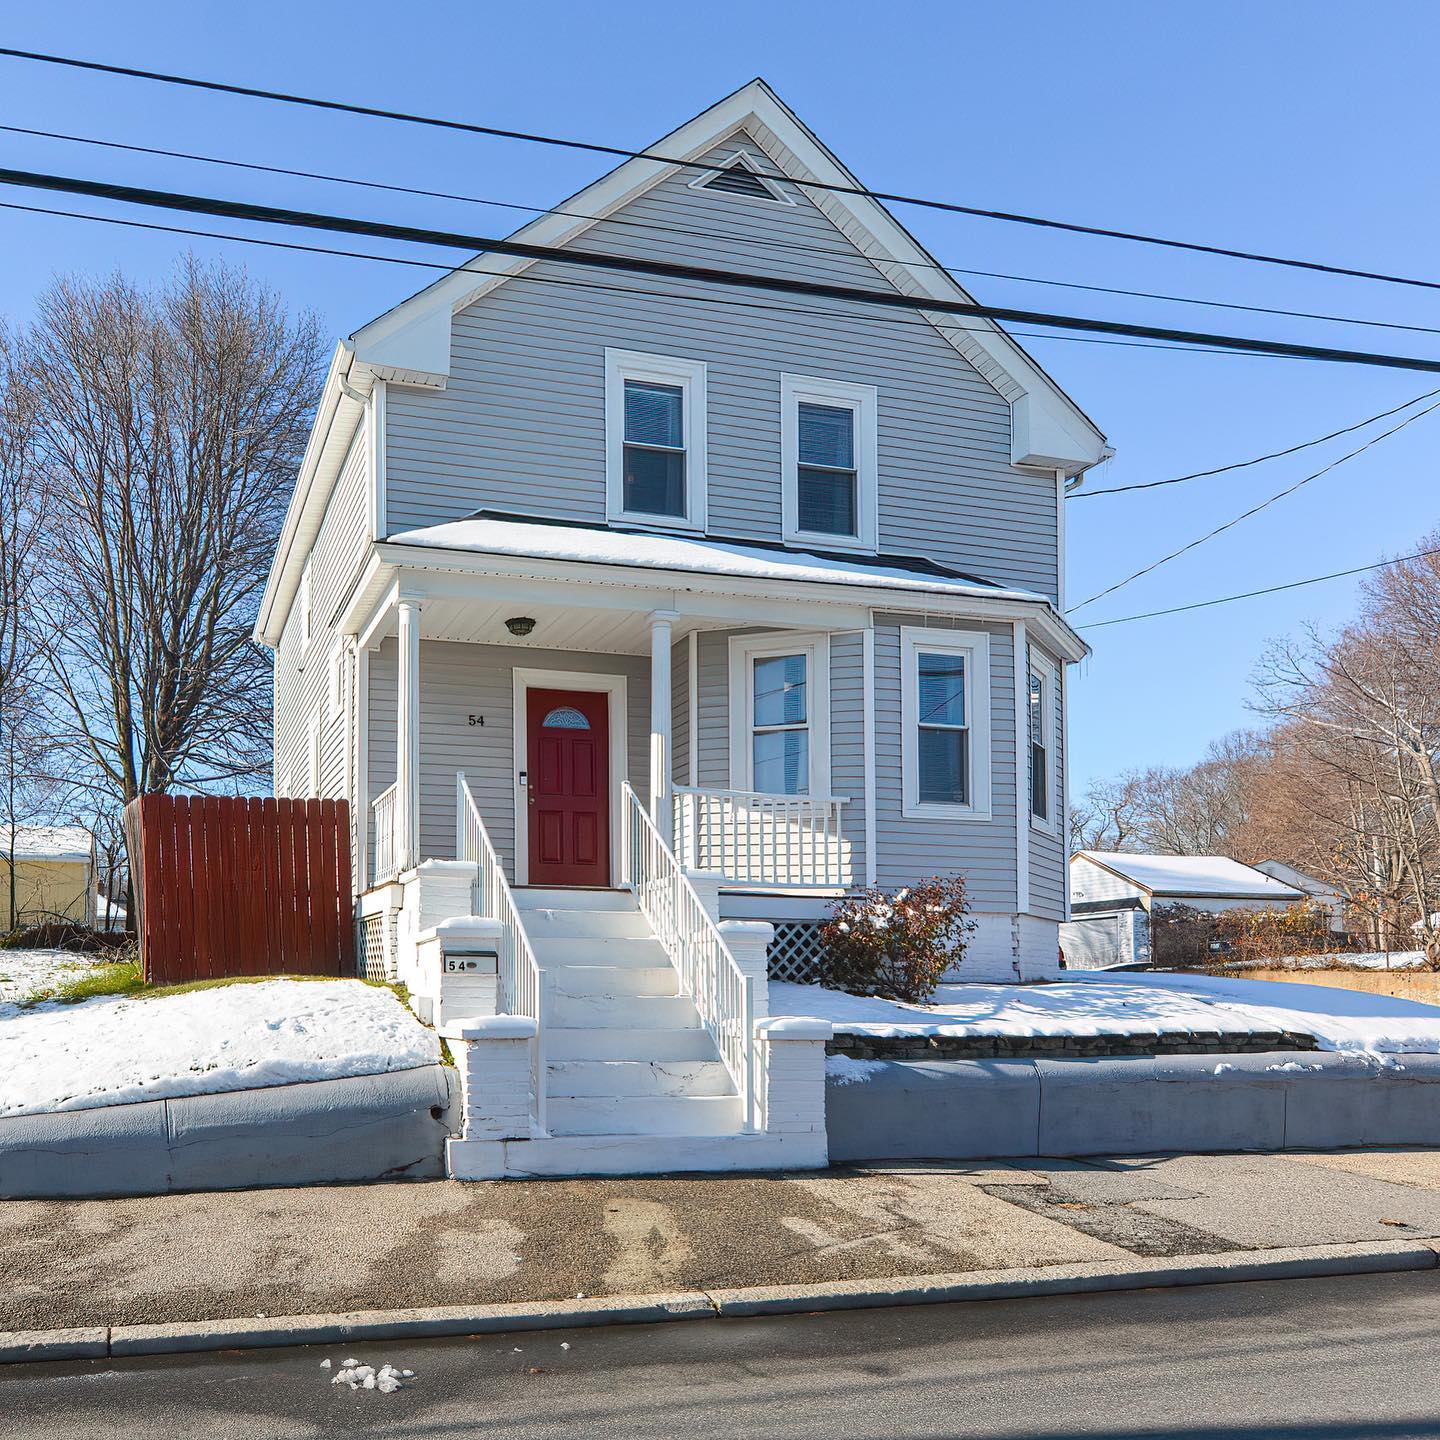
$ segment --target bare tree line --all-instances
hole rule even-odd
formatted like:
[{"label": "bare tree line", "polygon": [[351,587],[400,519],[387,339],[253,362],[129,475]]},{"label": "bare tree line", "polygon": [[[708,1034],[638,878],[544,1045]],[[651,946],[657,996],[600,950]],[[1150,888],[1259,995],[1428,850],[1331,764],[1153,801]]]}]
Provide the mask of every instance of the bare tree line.
[{"label": "bare tree line", "polygon": [[119,810],[139,794],[169,790],[244,791],[266,782],[270,763],[271,663],[251,637],[263,580],[306,439],[323,360],[319,326],[312,316],[291,317],[280,300],[236,269],[184,259],[169,282],[149,290],[121,278],[58,280],[40,300],[29,330],[0,337],[0,759],[6,770],[0,804],[0,838],[25,821],[79,820],[93,830],[113,873],[120,861]]},{"label": "bare tree line", "polygon": [[[1138,770],[1095,785],[1072,806],[1072,848],[1143,850],[1174,854],[1220,853],[1248,863],[1269,858],[1282,860],[1335,886],[1347,897],[1352,919],[1384,948],[1413,944],[1417,929],[1440,961],[1440,566],[1433,557],[1394,564],[1364,583],[1357,617],[1335,635],[1312,631],[1270,644],[1256,670],[1254,707],[1266,726],[1223,738],[1192,768]],[[1423,540],[1421,549],[1440,545],[1439,531]]]}]

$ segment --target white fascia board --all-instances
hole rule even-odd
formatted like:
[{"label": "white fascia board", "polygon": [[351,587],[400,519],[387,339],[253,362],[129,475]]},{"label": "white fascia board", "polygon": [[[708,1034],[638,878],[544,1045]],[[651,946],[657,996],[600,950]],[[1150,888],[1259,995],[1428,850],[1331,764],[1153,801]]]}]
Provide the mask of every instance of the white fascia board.
[{"label": "white fascia board", "polygon": [[[1041,463],[1076,473],[1098,462],[1106,450],[1105,437],[1031,357],[997,324],[984,320],[964,330],[922,311],[944,339],[968,360],[1013,407],[1022,397],[1030,402],[1016,454],[1041,453],[1030,440],[1029,430],[1057,452]],[[785,177],[861,189],[861,184],[765,83],[757,78],[649,147],[688,162],[703,156],[737,132],[745,130]],[[371,322],[351,338],[364,360],[428,371],[438,380],[448,373],[450,316],[537,262],[520,257],[480,255]],[[898,291],[907,295],[976,303],[880,203],[863,196],[806,188],[807,196]],[[529,244],[564,246],[677,171],[675,164],[632,158],[560,204],[585,216],[548,212],[508,237]],[[442,346],[436,327],[447,329]]]},{"label": "white fascia board", "polygon": [[784,581],[619,565],[595,565],[580,561],[381,543],[373,548],[380,564],[401,571],[440,573],[483,577],[493,595],[496,581],[531,581],[572,586],[583,584],[602,590],[640,592],[645,601],[620,604],[616,609],[653,608],[652,599],[658,592],[673,599],[663,607],[686,613],[725,614],[725,605],[707,603],[707,597],[745,602],[752,607],[772,606],[771,617],[776,623],[798,624],[790,607],[801,606],[853,628],[864,628],[868,612],[930,614],[1004,623],[1024,618],[1051,652],[1067,661],[1079,661],[1091,651],[1048,601],[1025,592],[985,591],[964,594],[839,583]]},{"label": "white fascia board", "polygon": [[[254,634],[256,641],[273,649],[277,645],[306,560],[324,513],[324,509],[362,414],[362,401],[355,399],[351,375],[356,371],[354,350],[346,341],[340,341],[333,355],[261,598]],[[368,386],[369,376],[355,375]]]}]

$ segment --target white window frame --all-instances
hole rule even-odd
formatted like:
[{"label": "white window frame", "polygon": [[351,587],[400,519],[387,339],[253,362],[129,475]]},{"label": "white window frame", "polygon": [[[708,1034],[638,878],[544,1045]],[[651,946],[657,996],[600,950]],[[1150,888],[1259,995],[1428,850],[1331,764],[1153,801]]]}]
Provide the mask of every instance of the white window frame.
[{"label": "white window frame", "polygon": [[319,798],[322,766],[321,739],[321,721],[314,717],[309,723],[307,739],[307,756],[308,784],[305,798]]},{"label": "white window frame", "polygon": [[331,652],[327,674],[326,711],[328,719],[333,722],[343,717],[345,708],[346,649],[343,641],[337,640]]},{"label": "white window frame", "polygon": [[[1025,803],[1032,827],[1052,835],[1059,835],[1060,793],[1060,747],[1062,694],[1059,666],[1042,651],[1031,647],[1025,682],[1026,693],[1025,776]],[[1045,743],[1047,752],[1047,787],[1048,815],[1043,820],[1035,815],[1031,806],[1029,778],[1030,737],[1029,732],[1029,676],[1032,672],[1038,674],[1048,693],[1048,723]]]},{"label": "white window frame", "polygon": [[313,585],[311,561],[307,558],[302,571],[300,593],[300,619],[302,652],[309,645],[314,635],[313,616]]},{"label": "white window frame", "polygon": [[[949,820],[991,820],[991,724],[990,635],[981,631],[901,627],[902,814],[908,818],[929,818]],[[918,656],[921,652],[963,655],[965,659],[965,709],[969,733],[969,803],[920,802],[919,796],[919,747]]]},{"label": "white window frame", "polygon": [[[819,548],[853,550],[874,553],[878,550],[878,391],[877,386],[781,373],[781,444],[783,531],[785,541]],[[857,535],[849,536],[801,530],[799,520],[798,472],[799,468],[799,407],[802,402],[849,409],[855,414],[856,513]]]},{"label": "white window frame", "polygon": [[[606,504],[608,521],[667,531],[682,530],[704,533],[708,522],[707,366],[703,361],[609,348],[605,352],[606,472]],[[677,386],[682,390],[682,424],[685,443],[685,515],[675,518],[624,509],[623,459],[625,422],[624,392],[626,380]]]},{"label": "white window frame", "polygon": [[744,195],[731,191],[716,191],[712,192],[727,198],[744,202],[779,203],[794,206],[797,202],[778,185],[774,177],[766,173],[758,159],[749,151],[742,147],[737,147],[732,154],[690,182],[688,188],[705,189],[723,171],[738,167],[747,170],[760,180],[766,193],[765,197]]},{"label": "white window frame", "polygon": [[807,709],[809,736],[809,794],[789,798],[823,801],[831,798],[830,725],[830,650],[828,633],[768,632],[729,638],[730,787],[753,792],[753,663],[755,659],[800,654],[807,657]]}]

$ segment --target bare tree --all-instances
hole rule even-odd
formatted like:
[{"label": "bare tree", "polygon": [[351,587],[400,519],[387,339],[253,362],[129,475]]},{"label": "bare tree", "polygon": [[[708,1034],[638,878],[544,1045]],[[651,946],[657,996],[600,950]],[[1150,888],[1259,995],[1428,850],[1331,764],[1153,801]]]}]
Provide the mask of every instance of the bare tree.
[{"label": "bare tree", "polygon": [[269,766],[270,666],[251,638],[260,590],[307,433],[322,362],[317,323],[309,316],[292,321],[279,301],[235,269],[202,266],[192,258],[157,293],[146,293],[118,276],[103,282],[60,281],[41,299],[32,345],[39,380],[40,450],[54,498],[47,532],[54,625],[45,651],[60,734],[71,758],[116,807],[147,792],[238,787],[265,774]]},{"label": "bare tree", "polygon": [[1134,845],[1142,819],[1142,778],[1137,772],[1129,772],[1116,778],[1092,783],[1081,798],[1072,801],[1070,812],[1070,847],[1072,853],[1082,849],[1101,851],[1125,851]]}]

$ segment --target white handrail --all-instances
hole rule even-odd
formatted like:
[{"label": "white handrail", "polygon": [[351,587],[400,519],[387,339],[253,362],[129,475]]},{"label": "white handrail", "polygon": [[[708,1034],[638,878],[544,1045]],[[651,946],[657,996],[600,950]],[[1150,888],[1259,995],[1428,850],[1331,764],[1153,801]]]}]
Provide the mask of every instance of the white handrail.
[{"label": "white handrail", "polygon": [[622,784],[625,823],[622,829],[624,877],[677,973],[680,991],[693,1002],[742,1098],[745,1130],[754,1129],[754,1016],[753,981],[740,968],[709,912],[628,781]]},{"label": "white handrail", "polygon": [[840,810],[849,801],[844,797],[818,797],[676,785],[673,789],[675,848],[687,868],[720,872],[736,882],[797,888],[844,889],[849,881]]},{"label": "white handrail", "polygon": [[497,1000],[503,1013],[528,1016],[536,1021],[537,1031],[532,1054],[531,1113],[537,1135],[547,1135],[546,1115],[545,1008],[545,982],[500,861],[463,772],[457,772],[457,858],[478,865],[474,913],[500,922],[502,928],[499,947]]},{"label": "white handrail", "polygon": [[397,784],[392,784],[376,797],[371,806],[375,828],[374,870],[371,882],[378,885],[395,877],[398,869],[398,857],[396,851],[396,806]]}]

